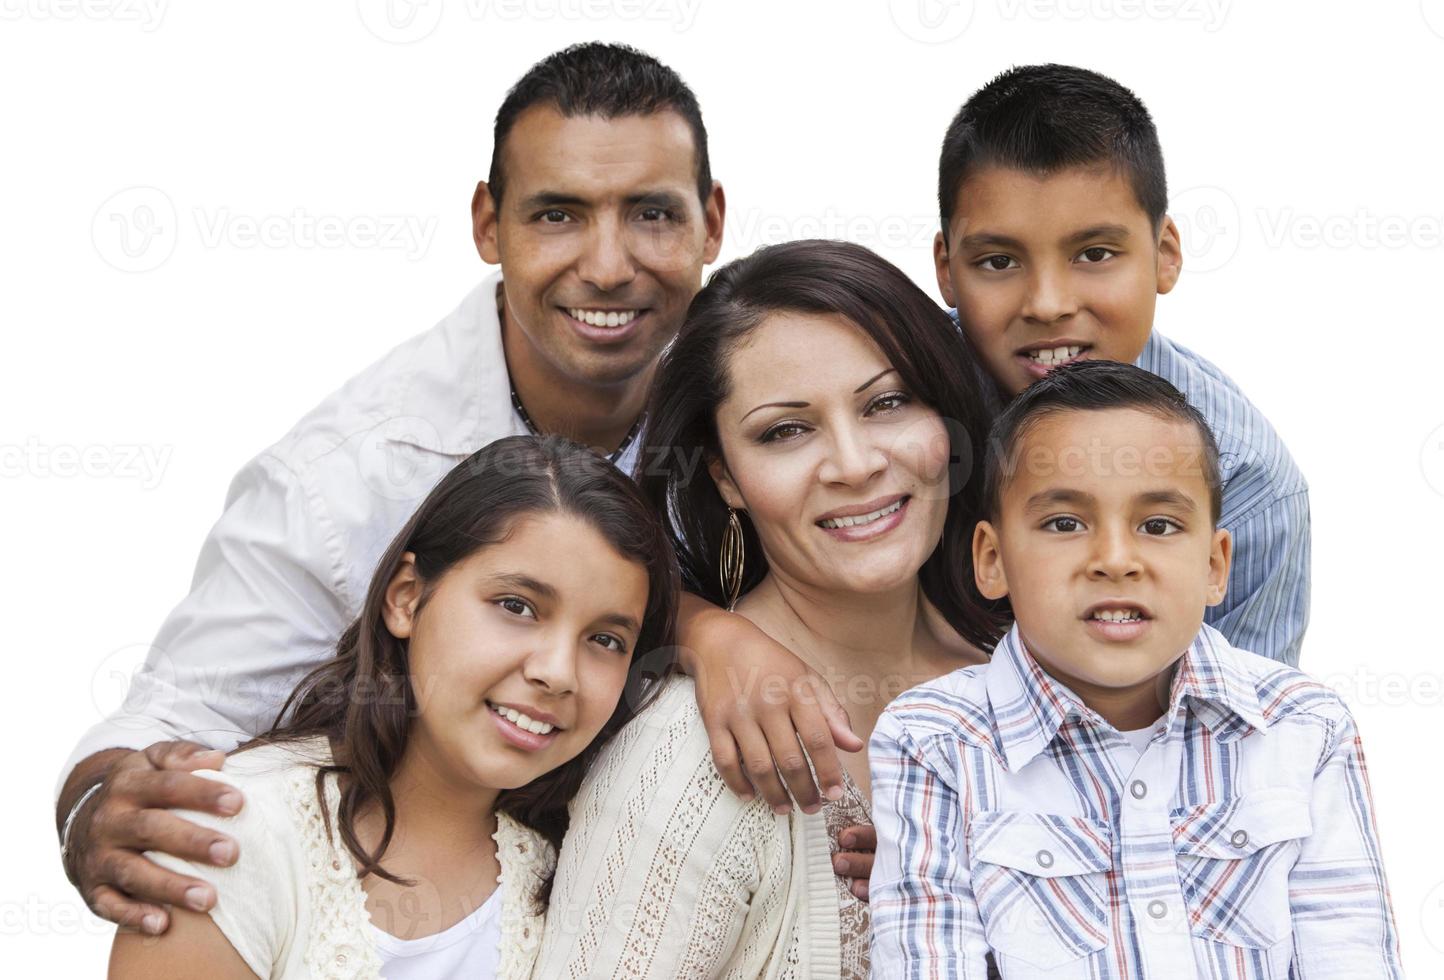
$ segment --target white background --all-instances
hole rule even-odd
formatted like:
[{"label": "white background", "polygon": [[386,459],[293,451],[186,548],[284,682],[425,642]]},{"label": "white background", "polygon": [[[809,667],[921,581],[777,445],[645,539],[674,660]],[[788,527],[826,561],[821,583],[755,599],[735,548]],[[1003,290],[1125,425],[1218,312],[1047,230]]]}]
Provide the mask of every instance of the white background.
[{"label": "white background", "polygon": [[1438,841],[1444,673],[1435,615],[1444,596],[1436,557],[1444,543],[1444,405],[1439,368],[1444,222],[1438,96],[1444,89],[1444,0],[1359,4],[1208,0],[914,0],[779,4],[713,0],[478,0],[215,4],[138,0],[0,0],[0,371],[0,507],[7,699],[0,720],[6,759],[0,930],[5,975],[97,976],[104,968],[112,929],[90,916],[61,875],[51,815],[52,783],[77,734],[118,701],[162,618],[186,590],[193,561],[233,472],[344,379],[450,310],[484,272],[470,241],[468,201],[489,160],[491,119],[507,87],[533,62],[562,44],[589,39],[631,41],[677,68],[699,95],[729,203],[724,260],[791,236],[849,237],[880,250],[935,294],[931,264],[937,146],[952,114],[970,91],[1010,64],[1057,60],[1113,74],[1144,97],[1159,125],[1187,258],[1182,282],[1159,306],[1158,328],[1223,366],[1278,427],[1313,487],[1313,613],[1301,666],[1340,688],[1362,727],[1404,958],[1413,977],[1444,976],[1444,861]]}]

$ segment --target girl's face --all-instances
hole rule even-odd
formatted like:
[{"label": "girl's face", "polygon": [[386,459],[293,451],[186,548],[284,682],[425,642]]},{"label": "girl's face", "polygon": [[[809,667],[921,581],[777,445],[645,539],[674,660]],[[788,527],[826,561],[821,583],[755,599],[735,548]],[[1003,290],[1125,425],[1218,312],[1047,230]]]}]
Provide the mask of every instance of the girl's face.
[{"label": "girl's face", "polygon": [[386,624],[392,635],[409,640],[410,677],[419,708],[407,746],[452,785],[501,790],[520,787],[576,757],[593,739],[617,707],[646,609],[649,584],[646,569],[618,553],[589,523],[566,513],[548,512],[522,516],[504,541],[483,548],[444,574],[418,612],[422,586],[409,556],[387,591]]},{"label": "girl's face", "polygon": [[729,507],[746,510],[760,537],[771,570],[795,585],[836,592],[881,593],[912,583],[940,540],[947,512],[950,447],[948,433],[939,413],[916,399],[872,340],[851,321],[836,315],[777,313],[768,317],[733,349],[726,364],[731,393],[717,408],[716,419],[723,458],[711,462],[711,473]]}]

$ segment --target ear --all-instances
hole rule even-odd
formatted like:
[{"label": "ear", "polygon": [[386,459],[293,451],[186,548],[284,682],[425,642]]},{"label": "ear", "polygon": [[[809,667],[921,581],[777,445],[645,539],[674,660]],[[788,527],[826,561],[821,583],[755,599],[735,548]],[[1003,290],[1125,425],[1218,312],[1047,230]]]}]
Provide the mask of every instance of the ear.
[{"label": "ear", "polygon": [[497,234],[498,212],[488,185],[485,181],[479,181],[472,200],[471,209],[474,242],[481,259],[488,264],[496,265],[501,263]]},{"label": "ear", "polygon": [[1207,600],[1207,606],[1217,606],[1222,602],[1226,594],[1228,577],[1231,565],[1232,540],[1230,534],[1227,530],[1220,528],[1215,530],[1211,544],[1209,566]]},{"label": "ear", "polygon": [[717,258],[722,244],[726,205],[725,194],[721,183],[714,180],[704,208],[704,217],[706,233],[703,256],[705,264],[712,264]]},{"label": "ear", "polygon": [[745,502],[730,474],[721,456],[713,456],[708,459],[708,471],[725,503],[730,507],[737,510],[745,510]]},{"label": "ear", "polygon": [[1172,218],[1166,215],[1160,231],[1157,246],[1156,292],[1161,295],[1169,293],[1176,285],[1181,272],[1183,260],[1180,233]]},{"label": "ear", "polygon": [[956,308],[958,305],[950,274],[948,246],[946,236],[940,231],[935,234],[933,246],[933,253],[935,268],[935,273],[940,294],[949,307]]},{"label": "ear", "polygon": [[1008,594],[1005,570],[1002,563],[997,530],[989,521],[979,521],[974,530],[972,547],[975,582],[980,593],[992,601],[1002,598]]},{"label": "ear", "polygon": [[422,582],[417,571],[414,552],[405,552],[384,593],[382,608],[382,617],[389,632],[398,639],[408,639],[413,631],[417,606],[422,592]]}]

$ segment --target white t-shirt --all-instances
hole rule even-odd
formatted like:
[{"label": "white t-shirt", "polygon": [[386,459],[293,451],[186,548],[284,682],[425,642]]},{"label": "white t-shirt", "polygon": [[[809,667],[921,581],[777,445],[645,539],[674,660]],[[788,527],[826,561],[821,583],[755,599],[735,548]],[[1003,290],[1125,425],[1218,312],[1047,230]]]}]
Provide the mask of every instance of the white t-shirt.
[{"label": "white t-shirt", "polygon": [[492,980],[496,977],[501,943],[500,916],[502,891],[499,887],[471,914],[440,933],[411,940],[402,940],[371,924],[370,932],[382,962],[382,976],[387,980],[436,980],[440,978],[465,977],[469,980]]},{"label": "white t-shirt", "polygon": [[1155,735],[1163,726],[1164,718],[1161,717],[1145,728],[1119,732],[1125,739],[1136,753],[1141,756],[1144,751]]}]

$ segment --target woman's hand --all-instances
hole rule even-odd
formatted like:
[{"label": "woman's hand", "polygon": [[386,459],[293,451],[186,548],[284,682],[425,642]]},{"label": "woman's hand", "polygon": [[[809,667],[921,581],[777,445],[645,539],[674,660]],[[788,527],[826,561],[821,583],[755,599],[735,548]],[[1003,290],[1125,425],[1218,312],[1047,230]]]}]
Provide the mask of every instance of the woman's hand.
[{"label": "woman's hand", "polygon": [[779,814],[790,811],[789,792],[806,814],[820,810],[823,796],[832,801],[843,796],[843,774],[837,751],[858,752],[866,745],[851,729],[847,714],[821,676],[742,616],[719,609],[699,597],[684,594],[679,621],[682,668],[695,679],[698,704],[710,740],[714,762],[728,788],[745,800],[759,792]]}]

